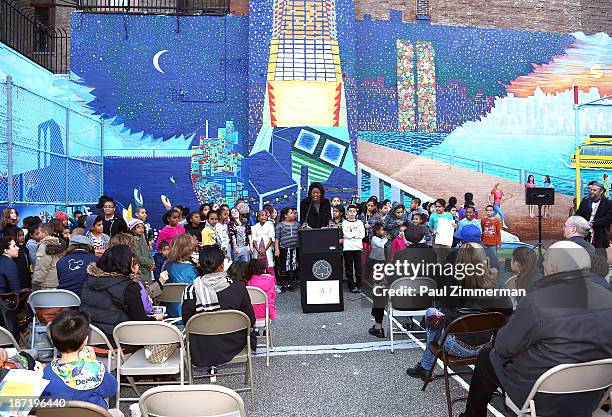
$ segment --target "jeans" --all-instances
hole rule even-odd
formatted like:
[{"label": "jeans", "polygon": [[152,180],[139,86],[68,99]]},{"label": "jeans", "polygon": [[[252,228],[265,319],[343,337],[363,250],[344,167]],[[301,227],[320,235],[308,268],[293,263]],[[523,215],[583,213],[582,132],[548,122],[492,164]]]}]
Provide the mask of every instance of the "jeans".
[{"label": "jeans", "polygon": [[495,268],[499,271],[501,265],[497,254],[498,250],[498,249],[497,245],[483,245],[491,267]]},{"label": "jeans", "polygon": [[[429,370],[434,366],[436,357],[429,347],[429,343],[437,339],[439,343],[441,342],[443,331],[440,329],[431,329],[426,327],[426,347],[421,360],[420,363],[424,369]],[[476,356],[482,347],[474,350],[466,348],[458,343],[454,335],[449,335],[446,339],[445,344],[445,348],[448,354],[455,356],[466,357],[471,357]],[[428,308],[426,311],[425,320],[427,323],[427,318],[436,312],[442,314],[440,311],[434,308]]]},{"label": "jeans", "polygon": [[502,210],[500,205],[493,205],[494,212],[498,214],[499,214],[502,224],[504,224],[504,214]]},{"label": "jeans", "polygon": [[233,260],[236,261],[244,261],[248,262],[250,259],[249,248],[246,246],[243,247],[238,247],[236,251],[235,249],[233,252]]}]

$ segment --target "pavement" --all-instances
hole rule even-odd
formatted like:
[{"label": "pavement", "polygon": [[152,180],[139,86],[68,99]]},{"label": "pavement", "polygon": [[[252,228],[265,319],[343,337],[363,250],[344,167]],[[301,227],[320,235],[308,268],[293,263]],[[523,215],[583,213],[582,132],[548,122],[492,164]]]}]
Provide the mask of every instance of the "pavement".
[{"label": "pavement", "polygon": [[[268,368],[261,347],[254,359],[255,408],[251,407],[249,393],[242,393],[248,416],[255,417],[322,416],[371,417],[448,417],[443,379],[439,379],[431,383],[425,392],[421,392],[422,382],[406,376],[405,369],[416,364],[421,357],[422,349],[406,336],[400,334],[394,355],[389,350],[389,339],[378,339],[369,335],[367,330],[374,323],[370,313],[371,303],[367,295],[352,294],[345,291],[345,312],[302,314],[299,291],[279,294],[277,298],[277,320],[272,324],[273,350]],[[217,383],[234,389],[245,388],[243,376],[218,377]],[[451,381],[452,397],[466,396],[467,392],[456,381]],[[454,404],[455,417],[464,410],[465,401]],[[220,372],[234,371],[245,368],[233,365],[221,367]],[[129,417],[128,405],[120,408]],[[126,395],[133,395],[124,389]],[[502,409],[498,399],[498,409]]]}]

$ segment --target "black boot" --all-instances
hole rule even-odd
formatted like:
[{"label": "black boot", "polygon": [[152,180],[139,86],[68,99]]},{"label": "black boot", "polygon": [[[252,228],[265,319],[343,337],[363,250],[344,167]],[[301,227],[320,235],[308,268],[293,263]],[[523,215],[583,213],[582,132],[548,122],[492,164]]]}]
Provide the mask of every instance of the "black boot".
[{"label": "black boot", "polygon": [[373,325],[368,331],[369,334],[374,336],[378,338],[385,338],[384,328],[383,330],[382,326],[380,329],[376,329],[375,325],[374,327]]},{"label": "black boot", "polygon": [[429,371],[423,368],[420,363],[416,363],[418,364],[413,368],[409,368],[406,370],[406,374],[411,377],[415,378],[419,378],[424,381],[425,381],[429,373]]}]

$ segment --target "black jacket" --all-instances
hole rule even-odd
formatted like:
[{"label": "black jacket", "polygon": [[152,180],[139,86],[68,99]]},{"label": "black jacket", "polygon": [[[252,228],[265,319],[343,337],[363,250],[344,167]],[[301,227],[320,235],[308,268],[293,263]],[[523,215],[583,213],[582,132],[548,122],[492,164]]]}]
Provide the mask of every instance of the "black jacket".
[{"label": "black jacket", "polygon": [[[592,244],[596,248],[607,248],[609,244],[607,233],[612,222],[612,202],[608,199],[602,196],[598,209],[593,220],[593,228],[594,236]],[[582,200],[576,213],[576,215],[585,218],[588,222],[590,219],[592,210],[591,206],[592,202],[590,198]]]},{"label": "black jacket", "polygon": [[320,203],[319,210],[316,209],[309,196],[301,201],[300,208],[300,224],[308,223],[308,226],[312,228],[317,228],[328,227],[331,219],[331,204],[329,200],[324,198]]},{"label": "black jacket", "polygon": [[115,326],[125,321],[146,321],[155,319],[146,315],[142,301],[139,284],[128,277],[104,272],[94,264],[90,264],[87,269],[88,277],[86,282],[81,291],[81,303],[80,310],[90,313],[92,324],[100,328],[114,345],[112,333]]},{"label": "black jacket", "polygon": [[[536,288],[520,300],[514,314],[507,324],[498,332],[495,348],[490,352],[490,359],[503,388],[517,406],[522,406],[535,381],[546,371],[559,364],[584,362],[612,357],[612,327],[609,322],[612,317],[612,294],[602,287],[591,282],[589,271],[574,271],[547,276],[536,282]],[[591,415],[603,392],[585,394],[573,394],[568,396],[538,397],[537,403],[538,415],[553,416],[574,416]]]},{"label": "black jacket", "polygon": [[[190,341],[190,351],[193,364],[200,367],[204,367],[223,364],[228,362],[246,346],[245,331],[216,336],[191,336]],[[238,310],[243,312],[250,318],[252,327],[256,321],[254,310],[244,282],[232,282],[229,287],[217,293],[218,300],[221,310]],[[182,319],[185,324],[192,316],[196,314],[196,300],[188,298],[183,300],[182,309]],[[250,340],[252,344],[257,341]]]},{"label": "black jacket", "polygon": [[109,220],[104,219],[103,224],[103,233],[106,234],[110,237],[120,233],[127,232],[128,228],[126,222],[121,218],[116,216]]}]

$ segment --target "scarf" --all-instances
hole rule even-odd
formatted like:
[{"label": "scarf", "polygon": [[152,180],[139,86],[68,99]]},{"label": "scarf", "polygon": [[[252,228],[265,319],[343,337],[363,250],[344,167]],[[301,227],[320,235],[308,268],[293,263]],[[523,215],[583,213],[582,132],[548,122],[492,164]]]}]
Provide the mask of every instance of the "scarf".
[{"label": "scarf", "polygon": [[194,282],[194,290],[196,298],[196,312],[200,312],[220,310],[220,306],[218,300],[217,293],[229,287],[232,282],[232,280],[228,277],[226,272],[219,272],[205,275],[197,278]]}]

